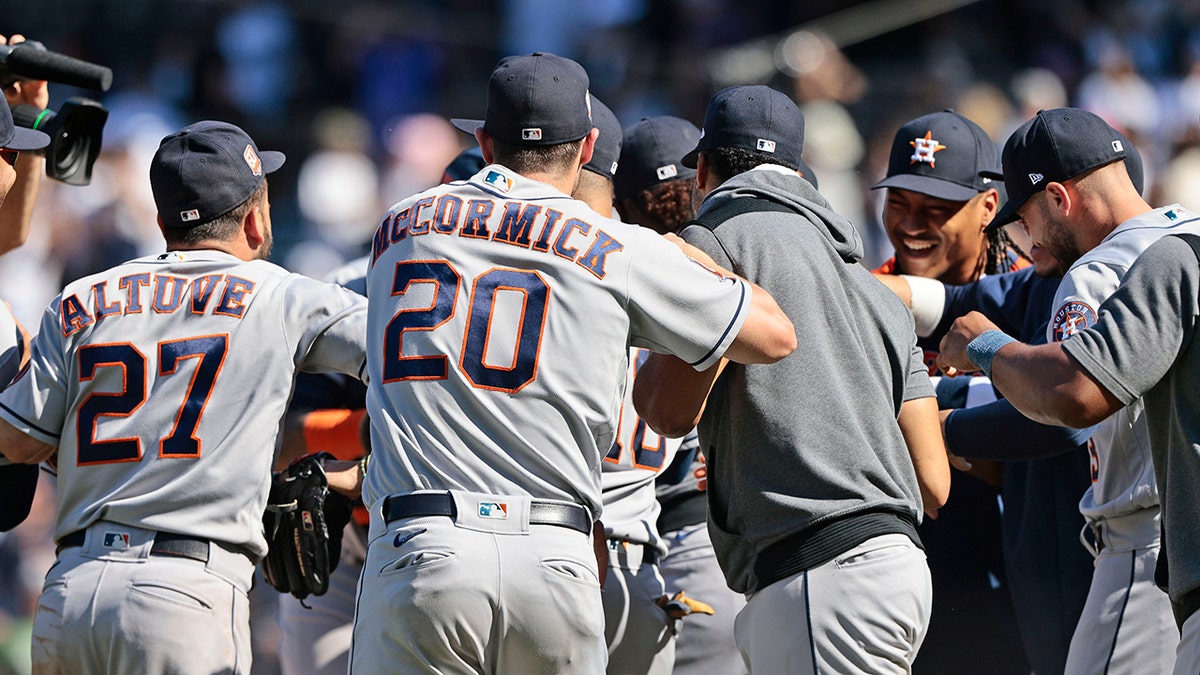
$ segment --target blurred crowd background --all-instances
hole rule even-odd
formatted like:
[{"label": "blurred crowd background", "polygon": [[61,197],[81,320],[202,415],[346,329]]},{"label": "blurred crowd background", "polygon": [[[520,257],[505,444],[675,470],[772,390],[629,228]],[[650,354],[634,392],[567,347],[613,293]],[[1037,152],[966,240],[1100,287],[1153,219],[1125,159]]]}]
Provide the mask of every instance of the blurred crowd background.
[{"label": "blurred crowd background", "polygon": [[[270,181],[276,247],[271,259],[290,269],[318,277],[363,252],[385,207],[438,181],[446,164],[473,139],[451,128],[448,117],[483,117],[488,73],[504,55],[547,50],[577,59],[590,73],[592,90],[627,126],[648,115],[675,114],[700,124],[711,94],[729,84],[766,83],[792,95],[806,114],[805,158],[817,175],[822,193],[861,229],[872,268],[892,254],[880,224],[880,196],[867,188],[883,176],[891,137],[902,122],[928,112],[952,107],[974,120],[1001,146],[1011,130],[1040,109],[1069,105],[1093,110],[1127,134],[1145,158],[1147,199],[1155,206],[1176,202],[1200,212],[1200,0],[1122,0],[577,0],[0,0],[0,35],[22,34],[52,49],[114,70],[113,86],[106,93],[50,84],[52,111],[72,96],[96,99],[109,110],[101,154],[89,186],[44,181],[28,244],[0,258],[0,294],[33,331],[43,308],[66,282],[133,257],[162,250],[147,178],[148,162],[162,136],[200,118],[229,120],[245,128],[263,149],[283,150],[289,161]],[[30,521],[0,538],[0,675],[28,669],[29,621],[43,574],[52,562],[52,489],[44,484]],[[272,652],[272,591],[259,586],[255,673],[277,672]]]}]

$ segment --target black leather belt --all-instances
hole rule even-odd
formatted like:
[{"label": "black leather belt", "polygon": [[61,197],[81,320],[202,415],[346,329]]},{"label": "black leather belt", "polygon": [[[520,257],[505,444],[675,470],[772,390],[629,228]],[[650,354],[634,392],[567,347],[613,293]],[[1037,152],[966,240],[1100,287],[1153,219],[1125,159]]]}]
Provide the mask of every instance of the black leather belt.
[{"label": "black leather belt", "polygon": [[[161,555],[187,558],[206,563],[209,559],[210,540],[182,535],[159,532],[155,536],[150,552],[151,555]],[[76,531],[61,538],[57,543],[56,554],[69,547],[83,546],[85,542],[85,531]]]},{"label": "black leather belt", "polygon": [[[383,516],[386,523],[401,519],[428,516],[445,516],[453,518],[457,515],[453,497],[448,493],[420,493],[416,494],[396,495],[386,498],[383,507]],[[586,509],[582,505],[553,502],[548,502],[533,500],[530,505],[530,523],[535,524],[565,527],[590,535],[592,531],[592,520]]]}]

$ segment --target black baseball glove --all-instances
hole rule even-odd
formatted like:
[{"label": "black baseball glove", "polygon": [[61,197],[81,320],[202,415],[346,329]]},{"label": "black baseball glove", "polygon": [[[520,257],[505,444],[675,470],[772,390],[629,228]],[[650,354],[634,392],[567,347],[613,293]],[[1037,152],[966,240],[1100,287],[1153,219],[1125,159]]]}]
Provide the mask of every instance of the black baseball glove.
[{"label": "black baseball glove", "polygon": [[264,517],[264,531],[270,549],[261,564],[266,581],[279,592],[288,593],[302,600],[309,595],[323,595],[328,589],[329,578],[339,561],[343,531],[351,516],[352,500],[330,490],[322,462],[324,458],[334,458],[330,453],[322,452],[295,460],[286,471],[274,474]]}]

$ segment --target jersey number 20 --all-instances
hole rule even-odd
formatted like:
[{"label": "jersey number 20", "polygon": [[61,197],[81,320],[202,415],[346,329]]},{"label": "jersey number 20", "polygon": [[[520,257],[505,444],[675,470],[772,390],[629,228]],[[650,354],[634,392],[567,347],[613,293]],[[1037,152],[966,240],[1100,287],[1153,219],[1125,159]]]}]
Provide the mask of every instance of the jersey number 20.
[{"label": "jersey number 20", "polygon": [[[537,272],[517,269],[493,268],[474,279],[470,293],[469,310],[459,364],[462,371],[475,387],[511,393],[517,392],[536,378],[539,349],[551,288]],[[432,303],[427,307],[402,309],[387,324],[384,347],[383,381],[440,380],[448,377],[448,357],[444,354],[402,356],[404,334],[409,331],[432,330],[448,322],[454,314],[462,277],[451,264],[443,260],[401,262],[396,264],[392,295],[405,295],[413,283],[431,283],[435,286]],[[508,365],[497,365],[488,362],[488,347],[492,332],[498,294],[503,291],[518,293],[522,297],[515,344]]]},{"label": "jersey number 20", "polygon": [[[147,400],[147,365],[145,356],[131,342],[82,346],[78,352],[81,381],[91,381],[99,368],[118,367],[123,370],[123,391],[112,393],[91,393],[81,405],[77,416],[78,466],[140,460],[142,455],[141,439],[137,437],[97,440],[95,434],[98,419],[102,417],[129,417]],[[158,343],[158,376],[175,375],[181,362],[187,359],[197,359],[188,388],[171,432],[159,440],[159,457],[198,458],[201,453],[201,442],[195,433],[228,348],[228,335],[212,335]]]}]

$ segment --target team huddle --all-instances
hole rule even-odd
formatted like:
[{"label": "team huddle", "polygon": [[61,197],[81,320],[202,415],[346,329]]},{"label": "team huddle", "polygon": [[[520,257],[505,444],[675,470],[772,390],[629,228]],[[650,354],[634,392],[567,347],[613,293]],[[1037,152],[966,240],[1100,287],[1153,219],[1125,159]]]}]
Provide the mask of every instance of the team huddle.
[{"label": "team huddle", "polygon": [[[1067,108],[1039,112],[997,149],[977,124],[950,110],[916,118],[897,132],[887,172],[884,220],[897,257],[872,272],[856,227],[827,203],[802,157],[806,120],[790,97],[763,85],[727,87],[711,99],[701,128],[676,117],[650,117],[626,127],[590,92],[587,72],[571,59],[540,53],[503,58],[490,75],[485,118],[452,120],[478,143],[448,166],[442,184],[400,200],[382,216],[368,255],[320,282],[268,263],[273,236],[267,177],[286,161],[227,122],[198,122],[162,139],[149,173],[166,250],[72,282],[46,309],[24,366],[0,394],[1,464],[48,464],[58,473],[57,557],[38,601],[31,644],[35,673],[251,672],[249,592],[259,565],[281,591],[280,570],[312,582],[280,599],[281,661],[286,673],[864,673],[969,672],[1012,659],[1027,673],[1194,673],[1200,670],[1200,536],[1193,526],[1200,469],[1199,355],[1191,349],[1200,306],[1200,217],[1174,204],[1155,210],[1140,198],[1141,161],[1127,139],[1094,114]],[[1013,642],[963,646],[958,631],[980,630],[998,585],[963,586],[942,563],[990,521],[1010,573],[1001,590]],[[360,504],[331,522],[279,488],[300,474]],[[991,448],[995,429],[1029,429],[1019,447]],[[1070,548],[1052,575],[1030,548]],[[313,537],[335,522],[331,548],[312,558]],[[1019,524],[1035,513],[1056,525],[1038,532]]]}]

